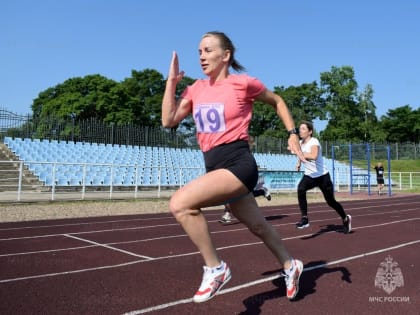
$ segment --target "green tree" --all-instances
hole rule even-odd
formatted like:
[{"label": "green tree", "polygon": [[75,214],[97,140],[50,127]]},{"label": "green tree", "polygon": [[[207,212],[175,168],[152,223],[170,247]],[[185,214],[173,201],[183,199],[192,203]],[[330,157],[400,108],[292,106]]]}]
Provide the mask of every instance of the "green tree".
[{"label": "green tree", "polygon": [[[318,87],[316,81],[308,84],[303,84],[299,86],[293,86],[286,88],[282,86],[274,88],[274,92],[282,97],[286,103],[297,125],[302,120],[308,120],[312,121],[317,118],[322,119],[325,115],[325,102],[321,95],[321,91]],[[272,137],[283,138],[287,137],[285,132],[284,125],[277,115],[276,111],[272,107],[257,101],[254,106],[253,117],[250,127],[250,133],[255,136],[263,135]]]},{"label": "green tree", "polygon": [[256,101],[254,105],[253,112],[253,116],[250,125],[249,129],[249,133],[254,136],[258,136],[263,135],[282,138],[284,133],[284,126],[282,130],[282,123],[279,119],[277,115],[275,110],[271,106],[261,102]]},{"label": "green tree", "polygon": [[291,86],[287,88],[282,87],[278,88],[276,86],[275,91],[282,96],[289,108],[294,119],[298,123],[302,120],[312,121],[316,119],[320,119],[322,120],[326,118],[326,103],[324,98],[322,98],[322,90],[318,86],[317,82],[305,83],[299,86]]},{"label": "green tree", "polygon": [[64,82],[46,90],[40,93],[34,101],[32,105],[33,115],[33,119],[39,122],[38,128],[36,132],[38,136],[42,137],[44,131],[48,128],[52,129],[59,123],[68,122],[64,129],[60,131],[62,135],[69,135],[75,131],[74,125],[75,121],[93,117],[93,118],[104,119],[112,101],[109,93],[117,87],[118,83],[97,74],[83,77],[77,77],[69,79]]},{"label": "green tree", "polygon": [[369,83],[365,88],[363,92],[358,95],[358,101],[360,109],[364,112],[364,119],[361,124],[361,128],[363,131],[363,136],[362,140],[365,142],[379,141],[383,141],[385,138],[385,134],[381,130],[378,125],[378,120],[376,116],[376,107],[372,100],[374,91],[371,85]]},{"label": "green tree", "polygon": [[380,126],[381,124],[382,129],[386,134],[386,140],[390,142],[413,142],[418,143],[420,140],[420,109],[414,110],[408,105],[388,110],[387,114],[381,117]]},{"label": "green tree", "polygon": [[99,75],[89,75],[82,78],[78,77],[69,79],[64,82],[46,90],[40,93],[32,104],[33,116],[39,118],[43,118],[51,116],[66,119],[73,113],[80,119],[94,117],[103,119],[110,101],[110,91],[118,85],[118,83]]},{"label": "green tree", "polygon": [[351,141],[358,141],[363,140],[365,132],[363,128],[363,123],[365,119],[365,112],[363,107],[358,102],[357,88],[358,86],[354,76],[354,71],[352,67],[348,66],[341,67],[332,67],[330,72],[323,72],[320,77],[321,87],[326,104],[328,123],[326,129],[320,133],[323,140],[334,140],[341,139]]},{"label": "green tree", "polygon": [[134,116],[134,123],[146,126],[156,127],[161,125],[160,120],[161,105],[165,84],[163,76],[155,70],[150,69],[146,69],[141,71],[132,70],[131,77],[124,80],[121,84],[128,97],[127,101],[124,105]]}]

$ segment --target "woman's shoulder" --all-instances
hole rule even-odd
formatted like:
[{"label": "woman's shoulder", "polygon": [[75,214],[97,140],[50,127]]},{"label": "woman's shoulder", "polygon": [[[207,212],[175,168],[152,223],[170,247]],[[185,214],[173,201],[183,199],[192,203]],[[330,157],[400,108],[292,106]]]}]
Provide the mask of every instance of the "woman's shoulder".
[{"label": "woman's shoulder", "polygon": [[208,80],[206,79],[197,79],[189,86],[202,86],[208,84]]},{"label": "woman's shoulder", "polygon": [[311,137],[310,141],[311,145],[316,145],[320,146],[320,143],[318,139],[314,137]]},{"label": "woman's shoulder", "polygon": [[237,88],[235,89],[246,90],[249,97],[255,97],[257,96],[263,91],[266,89],[265,85],[258,79],[247,74],[233,74],[228,77],[230,84],[234,85]]},{"label": "woman's shoulder", "polygon": [[184,92],[184,94],[189,93],[195,93],[201,90],[207,86],[208,86],[208,80],[204,79],[197,79],[191,84],[187,86]]},{"label": "woman's shoulder", "polygon": [[231,74],[228,76],[228,80],[238,82],[244,82],[255,81],[253,80],[260,81],[257,78],[250,75],[246,73],[240,73],[236,74]]}]

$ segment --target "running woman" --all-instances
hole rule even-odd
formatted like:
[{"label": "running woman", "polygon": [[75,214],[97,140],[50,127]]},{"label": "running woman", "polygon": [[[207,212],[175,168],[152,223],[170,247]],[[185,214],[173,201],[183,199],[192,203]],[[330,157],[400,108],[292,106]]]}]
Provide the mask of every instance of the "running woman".
[{"label": "running woman", "polygon": [[[196,125],[198,142],[204,157],[206,173],[183,186],[172,195],[169,204],[169,209],[198,249],[204,260],[204,272],[201,284],[193,297],[193,302],[203,302],[212,298],[231,278],[231,271],[227,263],[220,259],[210,235],[206,219],[200,208],[229,203],[233,214],[254,234],[263,241],[284,269],[288,299],[294,299],[298,292],[299,279],[303,269],[303,263],[290,255],[276,229],[267,222],[259,209],[252,191],[258,180],[257,165],[248,145],[248,132],[254,101],[260,101],[271,105],[276,111],[287,130],[295,130],[294,122],[286,104],[280,96],[267,89],[261,81],[245,74],[230,74],[229,68],[239,72],[246,69],[235,59],[235,47],[229,38],[222,32],[208,32],[202,36],[198,49],[200,67],[207,78],[197,80],[176,99],[176,87],[183,77],[185,72],[179,70],[179,61],[176,52],[173,53],[162,103],[162,126],[173,128],[189,115],[193,116]],[[289,147],[304,161],[297,134],[291,133],[288,140]]]},{"label": "running woman", "polygon": [[309,224],[306,193],[307,191],[316,187],[319,187],[328,205],[336,211],[342,220],[344,228],[344,233],[351,233],[351,216],[346,214],[341,204],[337,202],[334,196],[334,190],[328,169],[325,167],[322,155],[322,148],[317,138],[313,137],[313,123],[306,121],[300,123],[299,134],[301,147],[305,160],[299,159],[296,166],[296,170],[299,171],[302,162],[305,168],[304,175],[298,185],[297,194],[298,192],[298,201],[302,217],[300,221],[296,225],[297,228],[301,229],[309,227]]}]

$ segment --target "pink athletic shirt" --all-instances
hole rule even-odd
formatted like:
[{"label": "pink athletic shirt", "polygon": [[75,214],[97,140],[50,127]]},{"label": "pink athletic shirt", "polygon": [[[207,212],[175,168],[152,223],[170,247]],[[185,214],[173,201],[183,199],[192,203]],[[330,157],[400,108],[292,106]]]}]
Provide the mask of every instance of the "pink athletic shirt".
[{"label": "pink athletic shirt", "polygon": [[263,83],[257,79],[244,74],[238,75],[234,75],[230,74],[227,78],[210,85],[209,80],[197,80],[182,93],[181,97],[192,101],[192,114],[196,125],[198,142],[202,151],[205,152],[221,144],[230,143],[237,140],[248,140],[248,128],[252,115],[253,103],[256,97],[264,91],[265,87]]}]

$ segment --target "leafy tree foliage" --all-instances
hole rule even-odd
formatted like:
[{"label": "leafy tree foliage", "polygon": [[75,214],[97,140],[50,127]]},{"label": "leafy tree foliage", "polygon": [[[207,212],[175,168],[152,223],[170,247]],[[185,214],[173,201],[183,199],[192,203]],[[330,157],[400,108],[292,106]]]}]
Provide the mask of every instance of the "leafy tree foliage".
[{"label": "leafy tree foliage", "polygon": [[321,91],[318,86],[317,82],[313,81],[315,82],[310,83],[306,83],[296,87],[295,86],[291,86],[287,88],[282,87],[280,88],[275,88],[276,92],[281,95],[286,102],[290,110],[295,121],[298,122],[303,120],[312,121],[316,119],[320,119],[322,120],[326,118],[326,104],[325,100],[321,96]]},{"label": "leafy tree foliage", "polygon": [[363,92],[358,95],[358,101],[360,109],[364,112],[364,119],[361,124],[361,128],[363,131],[363,138],[360,139],[365,142],[370,142],[373,140],[379,141],[383,141],[385,137],[384,133],[378,128],[378,120],[375,113],[376,107],[372,100],[374,92],[372,86],[368,84],[365,88]]},{"label": "leafy tree foliage", "polygon": [[254,136],[263,135],[271,136],[276,137],[282,137],[280,130],[284,132],[284,128],[285,127],[281,128],[281,123],[273,107],[261,102],[255,102],[253,111],[253,115],[249,129],[249,133]]},{"label": "leafy tree foliage", "polygon": [[326,129],[321,134],[323,139],[327,140],[342,139],[346,139],[352,141],[358,141],[364,133],[362,126],[364,119],[364,112],[357,101],[357,83],[354,77],[354,72],[353,67],[345,66],[340,68],[336,67],[332,67],[330,72],[321,73],[320,79],[321,83],[321,87],[326,103],[328,122]]},{"label": "leafy tree foliage", "polygon": [[[308,84],[303,84],[299,86],[291,86],[287,88],[283,87],[284,86],[274,88],[274,92],[282,97],[288,106],[293,117],[297,125],[299,121],[306,120],[312,121],[317,118],[322,119],[325,117],[325,101],[321,97],[321,93],[316,82],[313,82]],[[250,133],[253,135],[264,135],[281,138],[286,138],[285,128],[274,109],[257,101],[254,108],[253,117],[250,128]]]},{"label": "leafy tree foliage", "polygon": [[122,110],[124,107],[132,113],[133,118],[132,122],[146,126],[151,126],[155,127],[161,124],[158,119],[160,117],[161,105],[165,84],[164,78],[159,72],[149,69],[142,71],[137,71],[133,70],[130,78],[125,79],[121,84],[125,92],[128,96],[128,102],[121,104],[119,109]]},{"label": "leafy tree foliage", "polygon": [[101,119],[105,118],[106,113],[112,106],[111,102],[116,101],[112,96],[113,92],[119,83],[99,75],[89,75],[83,78],[72,78],[67,80],[63,83],[59,84],[40,93],[38,97],[33,101],[32,108],[34,117],[46,118],[52,115],[58,118],[66,119],[73,113],[80,118],[88,118],[93,117]]},{"label": "leafy tree foliage", "polygon": [[409,104],[404,106],[389,110],[386,115],[382,117],[381,122],[382,130],[386,131],[386,140],[390,142],[420,142],[420,108],[413,111]]},{"label": "leafy tree foliage", "polygon": [[[379,122],[376,116],[376,107],[372,100],[374,92],[372,86],[368,85],[359,94],[353,68],[349,66],[337,67],[333,66],[330,71],[321,73],[319,86],[316,81],[295,86],[283,87],[274,87],[274,92],[282,96],[288,106],[297,125],[302,120],[328,120],[327,127],[320,135],[321,140],[343,140],[355,142],[390,141],[419,141],[420,119],[419,109],[413,111],[408,105],[390,111]],[[97,74],[71,78],[62,83],[41,92],[32,104],[33,118],[39,122],[40,130],[53,130],[58,123],[66,122],[66,127],[59,132],[67,135],[78,131],[77,121],[94,119],[118,125],[132,124],[161,128],[161,104],[166,82],[162,74],[150,68],[140,71],[132,70],[131,75],[120,83]],[[278,138],[286,138],[284,126],[272,107],[256,101],[250,128],[250,134],[256,136],[263,135]],[[181,131],[184,135],[195,135],[196,128],[191,114],[175,128],[168,129],[169,132]],[[185,76],[177,86],[176,95],[178,98],[184,89],[196,80]],[[51,121],[52,116],[57,122]]]}]

